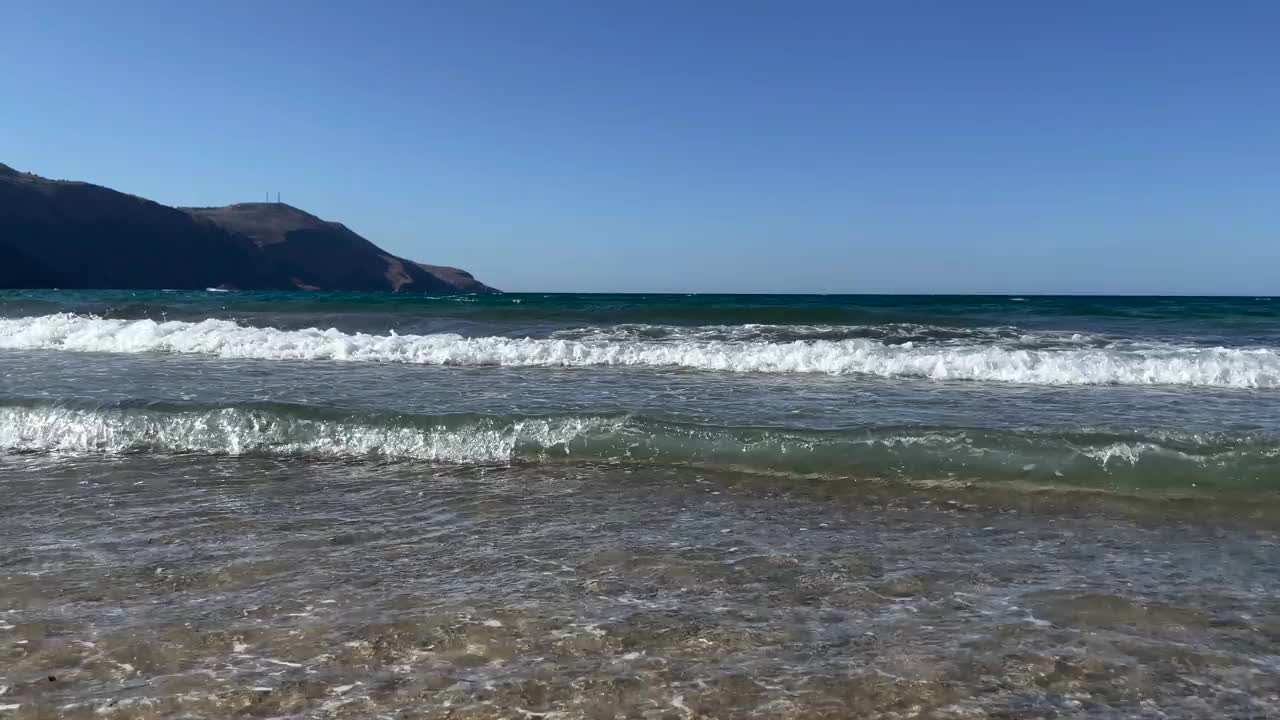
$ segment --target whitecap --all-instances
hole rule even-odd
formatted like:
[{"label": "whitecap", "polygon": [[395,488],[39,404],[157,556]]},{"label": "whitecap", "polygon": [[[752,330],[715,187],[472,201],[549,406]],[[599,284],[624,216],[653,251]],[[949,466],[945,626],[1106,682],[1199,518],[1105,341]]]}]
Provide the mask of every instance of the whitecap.
[{"label": "whitecap", "polygon": [[662,367],[745,373],[804,373],[1056,385],[1174,385],[1255,388],[1280,388],[1280,355],[1273,348],[1254,349],[1115,343],[1105,347],[1023,348],[976,342],[943,345],[891,344],[868,338],[774,342],[762,340],[677,340],[466,337],[454,334],[414,335],[379,335],[316,329],[288,330],[243,326],[231,321],[210,319],[198,322],[106,319],[67,314],[0,320],[0,349],[127,353],[161,352],[206,355],[230,359],[373,362],[447,366],[558,367]]}]

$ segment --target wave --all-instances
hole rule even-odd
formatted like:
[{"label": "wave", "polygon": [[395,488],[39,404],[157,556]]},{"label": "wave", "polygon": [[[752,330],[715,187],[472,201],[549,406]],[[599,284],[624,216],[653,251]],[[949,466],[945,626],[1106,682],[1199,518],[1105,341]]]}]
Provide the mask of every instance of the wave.
[{"label": "wave", "polygon": [[687,326],[627,323],[613,326],[591,326],[556,330],[548,335],[552,339],[609,342],[636,340],[675,342],[687,341],[698,342],[714,341],[783,343],[796,341],[870,339],[893,345],[906,344],[962,345],[968,342],[1034,349],[1095,346],[1102,347],[1122,342],[1102,335],[1067,332],[1041,331],[1030,332],[1013,326],[950,327],[916,323],[890,323],[871,325],[784,325],[760,324]]},{"label": "wave", "polygon": [[359,460],[405,460],[470,465],[564,462],[686,466],[817,475],[829,477],[932,480],[954,479],[1132,489],[1196,488],[1201,491],[1269,488],[1280,475],[1280,439],[1259,433],[1148,433],[1020,431],[949,427],[889,427],[824,431],[784,428],[731,427],[630,416],[513,417],[465,415],[432,416],[353,412],[283,404],[219,406],[148,403],[101,404],[12,401],[0,404],[0,451],[84,454],[196,454]]},{"label": "wave", "polygon": [[1280,354],[1269,348],[1250,349],[1144,344],[1031,349],[974,343],[933,346],[906,342],[895,344],[867,338],[781,342],[688,339],[683,341],[531,339],[437,335],[376,335],[315,329],[287,330],[243,326],[227,320],[181,321],[119,320],[64,314],[0,320],[0,349],[133,353],[162,352],[207,355],[230,359],[303,360],[400,363],[445,366],[566,367],[611,366],[696,369],[727,372],[802,373],[1056,385],[1176,385],[1239,388],[1280,388]]},{"label": "wave", "polygon": [[517,457],[518,450],[550,451],[603,421],[593,418],[505,420],[489,418],[438,420],[427,417],[340,413],[286,405],[207,407],[149,403],[104,405],[64,403],[12,403],[0,408],[0,449],[11,451],[122,454],[145,452],[285,456],[324,458],[378,458],[473,464],[509,463]]}]

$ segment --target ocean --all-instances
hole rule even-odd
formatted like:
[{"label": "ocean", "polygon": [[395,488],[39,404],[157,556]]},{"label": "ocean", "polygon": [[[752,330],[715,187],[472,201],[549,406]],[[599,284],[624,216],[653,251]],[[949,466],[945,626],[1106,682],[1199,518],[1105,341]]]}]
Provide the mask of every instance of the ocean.
[{"label": "ocean", "polygon": [[0,717],[703,718],[1280,718],[1280,298],[509,294],[441,296],[322,292],[1,291],[0,320]]}]

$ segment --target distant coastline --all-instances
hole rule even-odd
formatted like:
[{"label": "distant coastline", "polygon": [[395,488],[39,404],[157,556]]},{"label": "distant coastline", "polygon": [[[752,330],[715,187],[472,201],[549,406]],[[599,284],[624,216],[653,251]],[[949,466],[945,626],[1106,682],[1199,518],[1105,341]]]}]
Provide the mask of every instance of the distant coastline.
[{"label": "distant coastline", "polygon": [[91,183],[49,179],[0,164],[0,288],[145,289],[336,290],[450,293],[497,293],[463,269],[415,262],[392,254],[346,227],[282,203],[243,203],[223,207],[175,208]]}]

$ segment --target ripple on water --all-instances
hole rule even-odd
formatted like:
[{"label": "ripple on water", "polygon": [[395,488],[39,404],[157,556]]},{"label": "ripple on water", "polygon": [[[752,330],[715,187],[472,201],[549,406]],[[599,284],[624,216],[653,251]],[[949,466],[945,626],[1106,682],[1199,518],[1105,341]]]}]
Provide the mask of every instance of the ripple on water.
[{"label": "ripple on water", "polygon": [[0,704],[33,717],[97,718],[374,716],[407,713],[417,717],[940,717],[1108,716],[1184,718],[1272,716],[1280,707],[1275,643],[1280,631],[1280,567],[1275,526],[1219,524],[1213,513],[1060,499],[1019,500],[962,490],[890,492],[880,485],[841,495],[726,475],[639,468],[519,467],[496,469],[143,456],[69,464],[53,459],[0,464],[10,508],[0,518],[0,687]]}]

